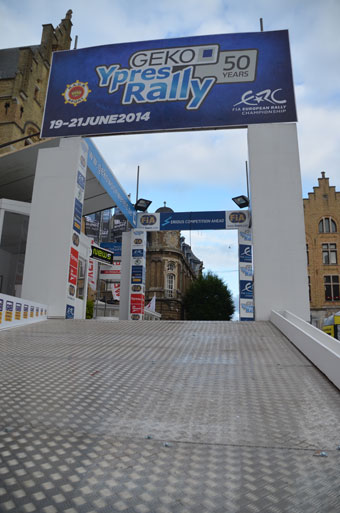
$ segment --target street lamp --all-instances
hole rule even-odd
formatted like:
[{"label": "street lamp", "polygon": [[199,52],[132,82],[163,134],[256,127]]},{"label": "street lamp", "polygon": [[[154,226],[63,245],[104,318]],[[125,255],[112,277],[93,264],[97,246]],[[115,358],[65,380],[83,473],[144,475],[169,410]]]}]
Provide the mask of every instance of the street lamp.
[{"label": "street lamp", "polygon": [[249,206],[249,199],[247,196],[241,195],[233,198],[231,199],[236,203],[239,208],[244,208]]},{"label": "street lamp", "polygon": [[145,199],[141,198],[137,200],[135,206],[135,210],[145,212],[148,208],[152,202],[152,201]]}]

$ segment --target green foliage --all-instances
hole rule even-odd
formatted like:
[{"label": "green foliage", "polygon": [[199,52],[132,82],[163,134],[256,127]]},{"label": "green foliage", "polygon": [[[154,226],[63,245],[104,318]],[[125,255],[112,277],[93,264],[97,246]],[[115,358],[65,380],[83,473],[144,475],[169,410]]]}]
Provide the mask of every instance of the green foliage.
[{"label": "green foliage", "polygon": [[191,284],[184,297],[184,307],[187,320],[229,320],[232,318],[235,308],[232,298],[232,295],[224,281],[216,275],[209,271]]},{"label": "green foliage", "polygon": [[94,305],[94,301],[92,300],[87,300],[86,307],[86,319],[92,319],[93,317]]}]

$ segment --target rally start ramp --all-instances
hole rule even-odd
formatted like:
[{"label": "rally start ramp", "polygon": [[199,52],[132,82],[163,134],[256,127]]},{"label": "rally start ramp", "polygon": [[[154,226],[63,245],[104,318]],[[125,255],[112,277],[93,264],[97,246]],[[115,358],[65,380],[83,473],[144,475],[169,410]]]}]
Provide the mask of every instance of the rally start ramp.
[{"label": "rally start ramp", "polygon": [[0,475],[0,511],[25,512],[115,513],[122,510],[131,513],[225,513],[272,513],[311,512],[338,513],[340,506],[339,486],[340,456],[339,450],[340,398],[338,390],[269,322],[240,323],[234,322],[117,322],[49,320],[0,333]]}]

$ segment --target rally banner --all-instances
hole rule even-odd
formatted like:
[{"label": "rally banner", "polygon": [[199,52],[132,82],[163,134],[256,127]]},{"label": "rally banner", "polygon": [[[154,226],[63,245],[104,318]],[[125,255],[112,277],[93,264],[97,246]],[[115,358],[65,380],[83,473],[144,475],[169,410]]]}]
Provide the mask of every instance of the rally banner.
[{"label": "rally banner", "polygon": [[246,126],[250,124],[292,122],[297,121],[289,44],[288,30],[200,36],[109,45],[53,53],[53,57],[42,128],[41,137],[135,133],[181,130],[206,129]]}]

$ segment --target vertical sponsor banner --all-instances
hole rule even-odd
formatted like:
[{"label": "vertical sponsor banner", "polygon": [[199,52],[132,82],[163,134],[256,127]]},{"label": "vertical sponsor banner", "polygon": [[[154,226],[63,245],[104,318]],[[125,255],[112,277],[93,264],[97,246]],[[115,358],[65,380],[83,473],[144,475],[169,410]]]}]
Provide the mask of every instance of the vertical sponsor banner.
[{"label": "vertical sponsor banner", "polygon": [[239,295],[240,293],[239,308],[240,312],[239,315],[240,321],[255,321],[254,302],[253,264],[252,255],[252,234],[251,229],[239,228],[238,233],[239,255]]},{"label": "vertical sponsor banner", "polygon": [[1,325],[3,321],[2,317],[3,313],[3,310],[4,300],[0,298],[0,323]]},{"label": "vertical sponsor banner", "polygon": [[116,300],[120,301],[120,282],[116,282],[112,284],[111,285],[112,288],[111,288],[113,296],[113,299]]},{"label": "vertical sponsor banner", "polygon": [[80,236],[81,230],[82,214],[84,198],[86,179],[87,158],[88,152],[88,146],[85,141],[82,140],[80,144],[80,152],[76,176],[74,204],[74,210],[72,222],[72,235],[70,243],[70,255],[68,281],[66,295],[66,305],[65,318],[74,318],[76,290],[77,283]]},{"label": "vertical sponsor banner", "polygon": [[132,240],[131,241],[130,275],[129,296],[129,320],[144,320],[145,289],[146,252],[146,230],[139,229],[131,231]]},{"label": "vertical sponsor banner", "polygon": [[97,287],[97,276],[98,266],[96,262],[92,259],[90,257],[89,261],[88,272],[88,284],[91,288],[92,290],[96,291]]}]

